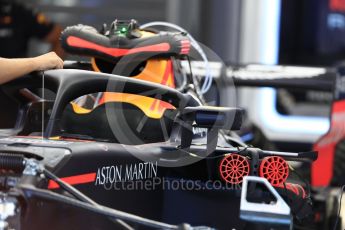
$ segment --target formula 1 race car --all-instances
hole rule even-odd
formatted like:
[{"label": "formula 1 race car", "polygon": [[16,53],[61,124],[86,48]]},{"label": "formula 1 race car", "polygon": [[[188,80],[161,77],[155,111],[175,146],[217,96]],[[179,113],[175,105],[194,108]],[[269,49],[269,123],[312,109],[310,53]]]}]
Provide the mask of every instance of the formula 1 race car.
[{"label": "formula 1 race car", "polygon": [[144,31],[133,21],[115,21],[108,30],[105,26],[100,32],[87,26],[68,27],[62,35],[62,44],[69,53],[93,56],[92,63],[66,63],[66,70],[53,70],[35,74],[1,86],[1,94],[7,95],[3,99],[15,101],[19,109],[14,127],[0,130],[0,198],[0,227],[11,229],[61,229],[65,228],[82,229],[138,228],[189,229],[208,229],[194,226],[207,226],[218,229],[289,229],[304,226],[313,226],[313,214],[308,185],[299,178],[288,178],[290,172],[294,172],[288,161],[314,161],[317,157],[317,152],[304,152],[300,153],[267,151],[247,146],[231,131],[241,129],[243,110],[239,108],[213,107],[204,105],[193,76],[183,73],[179,62],[188,56],[192,48],[190,38],[183,32]]}]

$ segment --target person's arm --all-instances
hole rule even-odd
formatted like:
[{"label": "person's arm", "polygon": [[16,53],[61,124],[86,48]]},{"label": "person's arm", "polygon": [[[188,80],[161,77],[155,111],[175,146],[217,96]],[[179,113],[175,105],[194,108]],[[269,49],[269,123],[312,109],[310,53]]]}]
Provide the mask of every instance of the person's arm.
[{"label": "person's arm", "polygon": [[34,71],[53,69],[63,68],[63,61],[53,52],[51,52],[46,54],[39,56],[31,58],[24,58],[12,59],[0,58],[0,84],[2,84],[15,79],[22,76]]}]

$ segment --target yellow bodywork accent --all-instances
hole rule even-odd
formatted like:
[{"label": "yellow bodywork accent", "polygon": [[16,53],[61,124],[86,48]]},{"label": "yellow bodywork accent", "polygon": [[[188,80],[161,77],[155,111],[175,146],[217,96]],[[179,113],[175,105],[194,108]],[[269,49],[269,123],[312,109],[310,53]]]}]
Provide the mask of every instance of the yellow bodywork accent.
[{"label": "yellow bodywork accent", "polygon": [[71,104],[74,112],[78,114],[86,114],[91,112],[92,110],[84,108],[73,102],[69,103]]},{"label": "yellow bodywork accent", "polygon": [[163,115],[167,108],[168,109],[175,109],[175,107],[166,102],[145,96],[137,95],[122,93],[105,93],[104,96],[104,101],[107,102],[123,102],[128,103],[134,105],[144,112],[146,116],[155,119],[160,119]]}]

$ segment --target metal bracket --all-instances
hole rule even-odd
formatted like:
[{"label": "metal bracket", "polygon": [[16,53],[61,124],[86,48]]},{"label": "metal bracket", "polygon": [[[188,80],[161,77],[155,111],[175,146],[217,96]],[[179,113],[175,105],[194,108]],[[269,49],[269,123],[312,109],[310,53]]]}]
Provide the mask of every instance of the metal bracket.
[{"label": "metal bracket", "polygon": [[[245,176],[243,182],[242,187],[240,209],[240,218],[246,221],[260,223],[275,225],[283,225],[287,226],[291,229],[293,221],[292,222],[291,212],[290,208],[279,194],[267,180],[268,179],[260,177],[252,176]],[[248,182],[253,182],[263,184],[268,190],[276,199],[276,202],[268,204],[266,203],[256,203],[247,201]]]}]

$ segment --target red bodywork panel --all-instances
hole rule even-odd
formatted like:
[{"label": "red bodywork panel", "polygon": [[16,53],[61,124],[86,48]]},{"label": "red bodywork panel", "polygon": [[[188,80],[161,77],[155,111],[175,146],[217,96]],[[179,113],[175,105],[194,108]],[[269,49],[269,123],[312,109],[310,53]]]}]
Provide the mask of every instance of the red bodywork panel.
[{"label": "red bodywork panel", "polygon": [[330,184],[333,174],[334,157],[335,153],[336,146],[341,140],[345,138],[345,101],[335,101],[332,106],[331,113],[331,122],[329,131],[317,141],[313,147],[314,151],[318,151],[318,158],[312,165],[311,180],[312,186],[327,186]]}]

